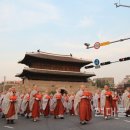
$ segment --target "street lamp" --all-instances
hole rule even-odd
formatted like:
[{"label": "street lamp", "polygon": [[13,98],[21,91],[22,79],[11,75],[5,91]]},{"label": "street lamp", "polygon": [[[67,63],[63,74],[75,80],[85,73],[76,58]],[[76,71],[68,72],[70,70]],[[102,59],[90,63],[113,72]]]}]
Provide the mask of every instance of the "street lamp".
[{"label": "street lamp", "polygon": [[5,90],[6,80],[6,76],[4,76],[4,80],[3,89],[3,93]]},{"label": "street lamp", "polygon": [[116,8],[121,7],[125,7],[130,8],[130,6],[121,4],[120,5],[120,0],[119,1],[119,2],[114,4],[115,6],[116,4]]}]

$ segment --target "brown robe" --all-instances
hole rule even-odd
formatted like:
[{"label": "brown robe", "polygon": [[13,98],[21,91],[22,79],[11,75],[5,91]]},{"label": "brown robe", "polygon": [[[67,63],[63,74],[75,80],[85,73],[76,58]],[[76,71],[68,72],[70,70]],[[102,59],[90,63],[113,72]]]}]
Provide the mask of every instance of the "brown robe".
[{"label": "brown robe", "polygon": [[49,99],[46,106],[45,110],[43,110],[44,116],[48,116],[50,113],[50,99]]},{"label": "brown robe", "polygon": [[39,104],[40,101],[39,100],[35,100],[33,105],[32,112],[32,118],[35,118],[40,117],[40,102]]},{"label": "brown robe", "polygon": [[116,114],[117,114],[118,108],[117,104],[118,100],[118,99],[117,95],[116,97],[113,97],[112,100],[112,109],[114,113],[113,114],[115,113]]},{"label": "brown robe", "polygon": [[6,118],[9,118],[13,116],[14,114],[15,116],[15,102],[11,102],[10,105],[8,112],[6,116]]},{"label": "brown robe", "polygon": [[79,104],[79,111],[80,121],[90,121],[92,118],[92,112],[91,108],[90,99],[84,98],[82,98]]},{"label": "brown robe", "polygon": [[106,97],[104,109],[104,116],[111,116],[112,110],[112,96],[107,97],[106,95]]},{"label": "brown robe", "polygon": [[55,116],[61,115],[64,115],[64,106],[61,100],[63,99],[57,99],[56,108],[55,106],[54,113]]}]

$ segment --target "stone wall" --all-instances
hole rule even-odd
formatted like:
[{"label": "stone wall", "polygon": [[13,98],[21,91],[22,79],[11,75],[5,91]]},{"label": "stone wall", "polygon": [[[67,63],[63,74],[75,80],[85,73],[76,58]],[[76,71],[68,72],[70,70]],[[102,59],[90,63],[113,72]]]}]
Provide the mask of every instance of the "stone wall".
[{"label": "stone wall", "polygon": [[80,88],[80,84],[81,86],[82,84],[88,86],[89,90],[93,92],[94,91],[96,90],[96,87],[92,86],[91,85],[89,82],[81,82],[83,83],[79,82],[67,82],[53,81],[45,81],[35,80],[31,80],[25,79],[24,81],[23,88],[27,89],[28,88],[32,88],[32,87],[34,84],[40,87],[41,91],[45,91],[47,89],[51,90],[49,91],[54,91],[58,88],[65,88],[68,92],[72,93],[70,92],[75,92]]}]

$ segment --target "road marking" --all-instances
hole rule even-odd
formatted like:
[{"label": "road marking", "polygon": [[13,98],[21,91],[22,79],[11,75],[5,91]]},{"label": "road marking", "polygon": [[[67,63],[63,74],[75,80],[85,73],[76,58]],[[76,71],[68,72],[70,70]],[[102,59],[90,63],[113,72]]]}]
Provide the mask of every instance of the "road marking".
[{"label": "road marking", "polygon": [[130,120],[123,120],[126,122],[130,123]]},{"label": "road marking", "polygon": [[95,117],[103,117],[103,115],[95,115]]},{"label": "road marking", "polygon": [[121,118],[113,118],[117,120]]},{"label": "road marking", "polygon": [[122,118],[127,116],[122,115],[118,115],[118,117],[122,117]]},{"label": "road marking", "polygon": [[15,127],[7,126],[3,126],[6,128],[13,129]]}]

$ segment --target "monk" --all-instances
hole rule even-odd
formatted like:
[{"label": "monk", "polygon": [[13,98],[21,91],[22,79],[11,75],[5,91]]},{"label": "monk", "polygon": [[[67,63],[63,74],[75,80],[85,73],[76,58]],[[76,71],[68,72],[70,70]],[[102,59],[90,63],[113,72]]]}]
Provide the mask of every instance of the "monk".
[{"label": "monk", "polygon": [[18,102],[17,104],[18,101],[17,100],[16,91],[14,87],[10,88],[5,97],[3,103],[3,111],[6,117],[7,123],[8,124],[14,124],[14,120],[18,118],[18,114],[17,116],[18,110]]},{"label": "monk", "polygon": [[101,114],[101,91],[99,90],[98,89],[93,98],[93,104],[96,111],[97,109],[97,114]]},{"label": "monk", "polygon": [[81,85],[80,89],[76,94],[74,102],[74,107],[75,113],[77,116],[78,114],[80,118],[80,122],[83,126],[85,124],[92,119],[92,114],[91,105],[90,100],[91,102],[92,95],[87,89],[84,85]]},{"label": "monk", "polygon": [[35,122],[39,120],[40,115],[41,101],[42,97],[39,91],[39,88],[36,86],[34,86],[34,87],[30,94],[30,100],[29,105],[30,103],[30,110],[32,114],[33,121]]},{"label": "monk", "polygon": [[30,109],[29,100],[30,102],[30,97],[31,89],[28,89],[25,95],[24,96],[21,106],[22,113],[24,113],[24,116],[27,118],[29,118],[31,114],[29,113],[31,112]]},{"label": "monk", "polygon": [[0,99],[0,113],[2,116],[2,118],[5,118],[5,116],[3,112],[2,111],[2,107],[3,101],[5,97],[6,93],[6,90],[5,92],[1,92]]},{"label": "monk", "polygon": [[22,93],[19,93],[18,96],[18,111],[20,115],[24,116],[24,112],[22,111],[23,107],[22,109],[22,103],[25,95],[25,91],[22,91]]},{"label": "monk", "polygon": [[61,91],[62,90],[58,89],[57,88],[56,93],[53,97],[54,104],[53,102],[54,110],[54,119],[61,118],[59,119],[64,119],[64,114],[65,108],[63,104],[63,97],[61,93]]},{"label": "monk", "polygon": [[66,114],[69,113],[69,95],[64,93],[63,96],[64,101],[65,111]]},{"label": "monk", "polygon": [[123,94],[123,98],[122,99],[123,105],[125,109],[126,113],[126,117],[128,117],[130,114],[130,86],[128,84],[126,87],[125,93]]},{"label": "monk", "polygon": [[104,90],[102,90],[101,95],[101,107],[104,111],[104,118],[107,119],[109,119],[107,118],[112,116],[112,92],[110,91],[110,87],[107,85],[105,85],[104,88]]},{"label": "monk", "polygon": [[113,92],[112,95],[112,110],[113,116],[118,116],[118,104],[119,98],[117,92]]},{"label": "monk", "polygon": [[44,117],[48,117],[50,113],[50,105],[51,95],[50,97],[49,92],[50,91],[46,90],[44,96],[42,98],[42,108],[44,116]]},{"label": "monk", "polygon": [[69,109],[70,115],[73,115],[71,116],[75,115],[74,108],[74,104],[75,94],[73,92],[69,97]]},{"label": "monk", "polygon": [[51,92],[50,97],[50,115],[54,115],[54,101],[53,98],[54,100],[53,96],[54,96]]}]

